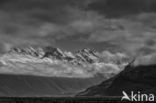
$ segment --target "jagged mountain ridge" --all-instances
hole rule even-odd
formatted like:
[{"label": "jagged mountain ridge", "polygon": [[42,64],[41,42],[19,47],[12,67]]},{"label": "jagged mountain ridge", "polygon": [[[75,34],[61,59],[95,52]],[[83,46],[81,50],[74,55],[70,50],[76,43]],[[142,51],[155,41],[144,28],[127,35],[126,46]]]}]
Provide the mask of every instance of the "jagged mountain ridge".
[{"label": "jagged mountain ridge", "polygon": [[[43,58],[41,59],[46,58],[56,59],[59,60],[69,62],[77,64],[87,63],[92,64],[92,63],[105,62],[101,60],[104,58],[101,55],[101,54],[93,49],[86,48],[81,50],[76,51],[72,53],[73,52],[62,51],[61,49],[53,47],[46,47],[42,48],[40,47],[36,48],[30,47],[26,47],[28,48],[12,48],[9,53],[12,54],[12,53],[15,54],[29,55],[34,57]],[[128,61],[128,59],[125,55],[121,55],[121,58],[118,58],[122,60],[117,62],[122,62],[126,60],[127,59]]]},{"label": "jagged mountain ridge", "polygon": [[52,47],[33,47],[29,46],[31,47],[16,48],[12,48],[9,53],[3,54],[0,58],[1,67],[0,68],[0,73],[22,74],[35,75],[44,76],[69,77],[74,78],[72,77],[81,78],[88,78],[93,77],[98,75],[102,75],[105,79],[110,77],[118,73],[122,70],[123,70],[129,59],[126,55],[122,53],[118,53],[114,54],[107,51],[102,52],[102,53],[98,52],[93,49],[87,49],[87,48],[74,52],[62,51],[61,49]]},{"label": "jagged mountain ridge", "polygon": [[74,62],[72,63],[77,62],[77,64],[79,64],[83,62],[88,63],[93,63],[98,62],[98,57],[99,59],[98,53],[93,50],[89,49],[86,49],[88,48],[81,50],[74,52],[76,53],[68,52],[65,51],[64,53],[61,49],[53,47],[37,48],[29,47],[27,48],[12,48],[10,52],[11,53],[21,54],[26,55],[30,55],[35,57],[44,58],[49,58],[56,59],[64,61],[72,62]]}]

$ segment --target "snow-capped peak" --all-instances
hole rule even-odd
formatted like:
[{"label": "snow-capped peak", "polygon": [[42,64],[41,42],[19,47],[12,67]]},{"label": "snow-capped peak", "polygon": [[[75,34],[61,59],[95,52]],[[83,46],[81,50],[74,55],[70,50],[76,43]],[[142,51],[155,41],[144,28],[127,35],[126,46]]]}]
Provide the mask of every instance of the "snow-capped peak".
[{"label": "snow-capped peak", "polygon": [[27,55],[43,59],[46,58],[48,58],[54,60],[58,60],[67,62],[75,64],[83,65],[84,64],[90,64],[102,62],[111,62],[115,61],[113,62],[118,62],[119,58],[121,62],[125,62],[123,60],[127,59],[126,55],[121,53],[119,53],[113,54],[107,51],[105,51],[101,53],[98,52],[93,49],[86,48],[81,50],[79,50],[73,53],[73,52],[66,51],[62,51],[61,49],[53,47],[47,46],[49,47],[45,47],[41,48],[41,47],[36,48],[32,47],[20,48],[12,48],[9,53],[12,54]]},{"label": "snow-capped peak", "polygon": [[128,61],[123,61],[129,58],[125,55],[121,53],[116,53],[116,54],[105,52],[107,53],[101,53],[96,51],[92,49],[83,49],[76,52],[74,52],[64,51],[58,48],[52,47],[28,47],[24,48],[12,48],[9,53],[3,54],[5,55],[0,56],[0,63],[1,69],[0,67],[0,72],[26,74],[40,75],[47,76],[47,75],[51,76],[55,76],[76,77],[90,77],[94,76],[98,74],[106,74],[110,75],[115,74],[122,70],[126,66],[127,62]]}]

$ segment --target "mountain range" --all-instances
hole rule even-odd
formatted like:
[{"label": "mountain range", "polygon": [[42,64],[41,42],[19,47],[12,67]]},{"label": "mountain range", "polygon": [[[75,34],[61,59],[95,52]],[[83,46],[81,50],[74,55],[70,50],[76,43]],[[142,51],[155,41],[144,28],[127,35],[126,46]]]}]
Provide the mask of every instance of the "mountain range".
[{"label": "mountain range", "polygon": [[44,96],[81,96],[79,97],[88,96],[107,96],[105,97],[112,96],[118,96],[116,97],[122,96],[122,92],[124,91],[130,95],[130,91],[146,93],[151,93],[155,94],[155,72],[156,65],[135,65],[136,60],[130,63],[130,58],[126,54],[122,53],[112,53],[107,51],[99,52],[95,51],[94,49],[90,49],[86,48],[75,52],[62,51],[61,49],[53,47],[32,47],[16,48],[11,49],[8,53],[1,55],[0,61],[0,96],[4,96],[9,97],[7,96],[24,97],[33,96],[37,97]]},{"label": "mountain range", "polygon": [[53,47],[46,47],[40,48],[42,47],[35,48],[31,47],[28,47],[24,48],[13,48],[8,52],[11,54],[15,54],[28,55],[34,57],[40,58],[42,59],[47,58],[56,59],[54,60],[59,60],[72,63],[75,64],[80,64],[82,65],[83,63],[90,64],[96,63],[105,62],[106,60],[105,56],[109,56],[106,58],[113,59],[107,62],[110,62],[116,63],[118,64],[122,64],[123,62],[127,62],[129,58],[124,54],[120,53],[114,54],[114,55],[107,51],[105,51],[102,53],[100,53],[93,49],[85,48],[84,49],[73,52],[63,51],[61,49]]},{"label": "mountain range", "polygon": [[93,49],[89,49],[87,48],[73,52],[63,51],[61,49],[53,47],[35,47],[29,46],[31,47],[17,47],[13,48],[7,53],[1,55],[0,60],[0,96],[57,96],[64,96],[75,95],[80,92],[91,86],[96,85],[105,80],[112,77],[122,71],[129,60],[128,55],[121,53],[116,53],[114,54],[107,51],[101,52],[103,53],[98,52]]}]

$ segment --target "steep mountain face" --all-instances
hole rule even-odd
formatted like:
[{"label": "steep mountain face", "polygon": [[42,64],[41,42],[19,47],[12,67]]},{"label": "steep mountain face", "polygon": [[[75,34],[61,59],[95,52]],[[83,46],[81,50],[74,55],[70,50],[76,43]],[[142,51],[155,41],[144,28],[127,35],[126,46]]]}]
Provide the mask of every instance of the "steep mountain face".
[{"label": "steep mountain face", "polygon": [[55,59],[68,62],[79,64],[86,63],[93,63],[98,62],[99,55],[94,53],[95,52],[90,49],[85,49],[78,51],[74,53],[70,52],[66,52],[66,51],[64,52],[58,48],[51,47],[39,48],[27,47],[29,48],[12,48],[10,52],[11,53],[16,54],[29,55],[34,57],[43,58],[41,59],[45,58],[48,58]]},{"label": "steep mountain face", "polygon": [[[77,51],[73,53],[71,52],[63,51],[58,48],[53,47],[49,47],[39,48],[41,47],[36,48],[30,47],[26,47],[28,48],[12,48],[9,53],[9,54],[13,54],[28,55],[33,57],[42,58],[42,59],[45,58],[49,58],[57,60],[59,60],[72,63],[75,64],[81,65],[86,64],[90,64],[104,62],[106,61],[103,61],[111,57],[112,54],[107,52],[107,51],[102,54],[101,54],[96,51],[92,49],[87,48],[80,50]],[[113,62],[116,62],[123,61],[127,62],[129,58],[124,54],[119,57],[118,53],[117,55],[118,57],[116,58],[114,57],[116,61]],[[113,61],[111,60],[107,61],[109,62]],[[110,57],[105,57],[108,56]]]},{"label": "steep mountain face", "polygon": [[156,94],[156,65],[140,66],[135,66],[129,65],[125,68],[126,69],[114,77],[105,81],[98,85],[87,89],[87,90],[78,94],[78,96],[123,96],[122,91],[124,91],[129,94],[133,91],[136,93],[138,93],[138,91],[142,93],[152,94]]},{"label": "steep mountain face", "polygon": [[26,55],[30,55],[36,57],[43,57],[44,53],[44,52],[42,48],[37,48],[30,47],[26,48],[12,48],[9,53],[13,53]]}]

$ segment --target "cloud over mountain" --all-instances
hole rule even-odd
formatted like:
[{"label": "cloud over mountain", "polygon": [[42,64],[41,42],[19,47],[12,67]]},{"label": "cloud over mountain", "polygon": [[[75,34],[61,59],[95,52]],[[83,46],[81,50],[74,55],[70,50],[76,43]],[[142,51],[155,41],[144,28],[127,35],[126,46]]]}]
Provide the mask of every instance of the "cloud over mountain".
[{"label": "cloud over mountain", "polygon": [[2,55],[0,58],[1,65],[0,70],[1,73],[12,74],[18,74],[37,75],[41,76],[58,77],[79,78],[89,78],[101,75],[105,78],[109,78],[113,75],[118,73],[119,72],[124,69],[124,68],[127,64],[129,60],[128,56],[122,53],[120,53],[114,54],[107,51],[102,53],[99,53],[92,50],[88,49],[81,50],[75,53],[69,52],[65,52],[57,48],[52,48],[54,47],[49,48],[48,46],[48,50],[42,50],[42,48],[40,48],[36,49],[31,47],[32,48],[25,48],[21,49],[19,48],[15,48],[9,53]]},{"label": "cloud over mountain", "polygon": [[[39,0],[31,0],[26,1],[22,0],[18,0],[12,1],[8,0],[2,2],[0,8],[0,23],[1,52],[5,52],[9,50],[12,46],[35,45],[51,45],[67,48],[78,47],[83,48],[84,44],[86,47],[94,44],[94,46],[99,48],[106,49],[107,45],[116,49],[120,48],[120,50],[125,51],[129,53],[134,56],[138,55],[144,55],[149,54],[155,52],[155,37],[156,39],[155,32],[155,15],[156,17],[154,6],[156,2],[152,0],[148,1],[146,0],[142,1],[126,0],[130,3],[128,3],[122,0],[116,1],[99,0],[97,1],[93,0],[91,1],[87,0],[83,1],[63,0],[59,1],[55,0],[45,0],[47,1]],[[108,18],[108,13],[102,13],[98,10],[107,10],[110,12],[119,14],[121,13],[115,11],[118,6],[123,15],[117,17],[113,16],[114,17]],[[67,47],[63,46],[66,44],[74,44],[71,47],[67,45]],[[139,11],[136,13],[127,12],[128,11],[135,11]],[[106,46],[98,47],[99,43]],[[133,6],[137,8],[130,8],[134,5],[131,4],[136,4]],[[129,14],[124,14],[124,9],[125,11]],[[123,6],[127,4],[129,6]],[[103,9],[100,7],[104,7]],[[60,40],[62,43],[61,45]]]}]

